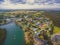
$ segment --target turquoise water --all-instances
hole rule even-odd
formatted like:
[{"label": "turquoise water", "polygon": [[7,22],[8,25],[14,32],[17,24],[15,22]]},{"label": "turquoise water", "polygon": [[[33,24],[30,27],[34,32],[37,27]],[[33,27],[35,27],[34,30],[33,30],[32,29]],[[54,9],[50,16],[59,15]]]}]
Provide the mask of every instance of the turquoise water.
[{"label": "turquoise water", "polygon": [[7,32],[7,35],[5,41],[3,45],[24,45],[24,33],[22,29],[13,22],[11,23],[6,25],[0,26],[0,28],[6,28]]}]

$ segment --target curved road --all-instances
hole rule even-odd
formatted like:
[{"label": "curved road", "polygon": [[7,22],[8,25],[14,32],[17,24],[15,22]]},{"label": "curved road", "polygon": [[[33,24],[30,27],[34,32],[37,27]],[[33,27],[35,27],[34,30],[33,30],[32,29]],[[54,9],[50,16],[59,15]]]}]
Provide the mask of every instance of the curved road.
[{"label": "curved road", "polygon": [[5,24],[7,25],[0,26],[0,28],[5,28],[7,31],[7,35],[5,41],[3,45],[24,45],[24,33],[22,29],[13,22],[9,23],[11,24]]}]

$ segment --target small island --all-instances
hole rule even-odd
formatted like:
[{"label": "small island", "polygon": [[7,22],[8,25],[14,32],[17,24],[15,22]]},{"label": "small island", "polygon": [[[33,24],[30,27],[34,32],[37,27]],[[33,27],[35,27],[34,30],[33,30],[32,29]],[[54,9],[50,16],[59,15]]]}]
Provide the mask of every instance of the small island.
[{"label": "small island", "polygon": [[5,39],[6,35],[6,30],[5,29],[1,29],[0,27],[0,45],[2,45]]}]

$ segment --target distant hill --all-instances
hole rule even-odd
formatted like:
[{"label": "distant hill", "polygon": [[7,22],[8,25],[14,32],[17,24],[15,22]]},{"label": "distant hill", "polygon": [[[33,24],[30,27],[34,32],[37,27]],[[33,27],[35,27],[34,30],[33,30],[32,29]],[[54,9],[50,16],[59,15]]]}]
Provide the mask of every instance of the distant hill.
[{"label": "distant hill", "polygon": [[32,11],[60,11],[60,10],[55,10],[43,9],[0,9],[0,12],[6,12],[17,11],[27,11],[25,10]]}]

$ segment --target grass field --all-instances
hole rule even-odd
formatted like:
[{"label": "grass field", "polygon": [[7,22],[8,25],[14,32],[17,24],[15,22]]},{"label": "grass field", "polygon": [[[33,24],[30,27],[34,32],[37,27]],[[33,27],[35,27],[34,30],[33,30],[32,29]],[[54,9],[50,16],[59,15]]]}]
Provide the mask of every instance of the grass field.
[{"label": "grass field", "polygon": [[60,33],[60,28],[55,26],[54,29],[54,34],[59,33]]}]

